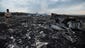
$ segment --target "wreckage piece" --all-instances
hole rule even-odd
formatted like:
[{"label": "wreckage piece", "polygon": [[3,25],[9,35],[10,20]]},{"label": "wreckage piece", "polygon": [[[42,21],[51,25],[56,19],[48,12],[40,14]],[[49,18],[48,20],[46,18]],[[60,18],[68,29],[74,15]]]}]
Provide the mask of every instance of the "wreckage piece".
[{"label": "wreckage piece", "polygon": [[77,41],[76,38],[75,32],[70,29],[67,29],[67,32],[62,32],[63,37],[72,42],[73,43],[75,43]]},{"label": "wreckage piece", "polygon": [[65,30],[63,28],[57,25],[51,25],[50,27],[56,30]]},{"label": "wreckage piece", "polygon": [[47,45],[49,43],[47,42],[36,42],[36,48],[42,48],[42,47]]}]

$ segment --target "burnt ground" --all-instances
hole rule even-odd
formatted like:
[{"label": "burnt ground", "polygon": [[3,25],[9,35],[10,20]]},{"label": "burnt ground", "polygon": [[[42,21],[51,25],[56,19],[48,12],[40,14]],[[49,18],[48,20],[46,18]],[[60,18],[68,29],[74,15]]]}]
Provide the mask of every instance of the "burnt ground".
[{"label": "burnt ground", "polygon": [[85,39],[84,34],[85,36],[85,31],[80,29],[70,29],[72,28],[66,29],[69,27],[64,24],[66,23],[58,23],[60,22],[59,19],[57,23],[57,21],[54,20],[56,19],[52,19],[48,16],[41,16],[43,17],[39,16],[35,17],[36,16],[31,16],[27,17],[25,16],[19,17],[21,16],[15,16],[17,17],[12,17],[9,23],[9,24],[4,23],[4,17],[1,17],[0,20],[0,48],[10,48],[14,46],[16,48],[83,48],[85,44]]}]

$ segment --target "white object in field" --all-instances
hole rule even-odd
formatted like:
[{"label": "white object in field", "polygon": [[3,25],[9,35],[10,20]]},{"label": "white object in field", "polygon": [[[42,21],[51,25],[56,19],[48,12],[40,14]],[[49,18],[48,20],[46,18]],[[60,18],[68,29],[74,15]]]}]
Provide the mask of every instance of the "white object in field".
[{"label": "white object in field", "polygon": [[62,28],[56,25],[51,25],[51,28],[58,30],[64,30]]},{"label": "white object in field", "polygon": [[41,48],[43,46],[49,44],[46,42],[37,42],[36,44],[37,48]]}]

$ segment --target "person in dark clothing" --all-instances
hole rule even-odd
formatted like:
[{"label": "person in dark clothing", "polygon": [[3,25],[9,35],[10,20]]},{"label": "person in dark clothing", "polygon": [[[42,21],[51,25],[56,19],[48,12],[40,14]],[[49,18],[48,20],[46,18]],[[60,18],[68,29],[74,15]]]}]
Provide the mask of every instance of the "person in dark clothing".
[{"label": "person in dark clothing", "polygon": [[10,22],[10,18],[11,20],[12,15],[9,11],[9,9],[7,9],[5,15],[5,21],[8,25]]}]

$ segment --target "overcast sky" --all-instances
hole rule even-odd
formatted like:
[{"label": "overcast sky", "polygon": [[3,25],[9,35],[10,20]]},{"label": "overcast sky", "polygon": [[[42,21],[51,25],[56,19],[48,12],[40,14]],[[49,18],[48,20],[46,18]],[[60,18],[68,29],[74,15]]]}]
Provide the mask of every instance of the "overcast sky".
[{"label": "overcast sky", "polygon": [[23,12],[34,13],[38,12],[39,13],[45,13],[49,14],[52,13],[65,14],[85,14],[85,0],[0,0],[0,12],[4,12],[6,9],[10,9],[11,12]]}]

